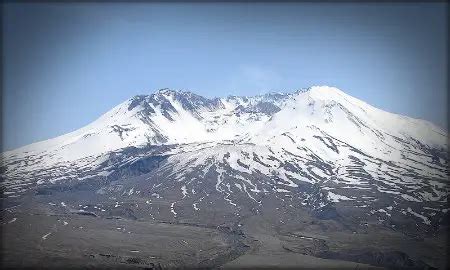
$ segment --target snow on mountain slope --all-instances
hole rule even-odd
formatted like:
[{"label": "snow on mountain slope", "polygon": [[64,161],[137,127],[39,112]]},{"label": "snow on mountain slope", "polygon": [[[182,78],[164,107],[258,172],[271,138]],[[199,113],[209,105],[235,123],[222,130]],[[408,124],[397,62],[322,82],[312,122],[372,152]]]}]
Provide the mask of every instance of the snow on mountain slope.
[{"label": "snow on mountain slope", "polygon": [[[432,226],[442,221],[448,196],[448,140],[447,133],[431,123],[382,111],[333,87],[317,86],[286,94],[269,94],[252,97],[205,98],[189,92],[180,92],[164,89],[150,95],[136,96],[117,106],[86,127],[57,138],[33,144],[2,154],[2,185],[6,197],[15,198],[31,189],[67,183],[74,184],[89,180],[100,181],[102,194],[120,192],[120,197],[138,190],[148,190],[149,194],[142,192],[140,196],[151,196],[155,194],[170,201],[171,205],[188,207],[189,211],[176,210],[177,218],[204,209],[203,201],[207,195],[211,203],[233,212],[246,208],[262,212],[262,200],[268,198],[299,207],[309,207],[322,216],[328,216],[334,204],[343,205],[343,211],[354,211],[355,207],[367,215],[375,215],[384,220],[387,215],[417,219],[424,226]],[[132,182],[132,186],[117,185],[116,181],[140,174],[147,175],[143,182]],[[151,213],[171,216],[174,206],[165,213]]]},{"label": "snow on mountain slope", "polygon": [[447,133],[429,122],[385,112],[347,95],[338,89],[330,87],[313,87],[308,91],[297,95],[290,99],[281,111],[276,114],[261,130],[257,136],[257,142],[261,143],[268,138],[280,135],[285,132],[289,132],[298,136],[314,136],[317,129],[354,146],[366,153],[381,158],[392,160],[397,160],[404,148],[402,141],[414,140],[428,147],[446,149],[447,145]]},{"label": "snow on mountain slope", "polygon": [[42,167],[50,166],[59,162],[67,162],[91,156],[96,156],[129,146],[141,147],[147,145],[175,144],[211,141],[238,140],[261,144],[274,143],[273,138],[287,132],[299,136],[315,136],[317,132],[325,132],[335,138],[351,144],[366,153],[384,159],[397,160],[404,152],[405,146],[401,143],[412,139],[425,147],[447,149],[447,135],[445,131],[428,122],[385,112],[347,95],[335,87],[318,86],[288,94],[270,94],[253,97],[231,97],[219,99],[207,99],[189,92],[178,92],[163,88],[150,96],[136,96],[120,104],[92,123],[78,130],[56,138],[36,143],[1,154],[7,161],[38,156]]},{"label": "snow on mountain slope", "polygon": [[[237,97],[209,100],[190,93],[181,93],[165,89],[149,96],[137,96],[128,100],[117,106],[86,127],[59,137],[29,145],[3,154],[7,157],[16,156],[20,157],[45,154],[51,156],[46,162],[70,161],[119,149],[129,146],[141,146],[149,144],[174,144],[207,141],[221,141],[256,136],[263,139],[278,133],[296,130],[297,133],[304,133],[306,127],[317,127],[335,137],[357,145],[367,151],[372,151],[379,141],[391,145],[393,144],[393,136],[403,139],[413,138],[428,146],[446,146],[446,132],[427,122],[384,112],[347,95],[335,88],[327,87],[313,87],[308,91],[297,92],[293,94],[276,94],[246,98]],[[201,99],[201,103],[194,99]]]},{"label": "snow on mountain slope", "polygon": [[[50,157],[49,162],[70,161],[119,149],[129,146],[142,146],[148,144],[171,144],[232,139],[238,134],[254,129],[253,124],[255,119],[245,116],[241,118],[233,113],[237,106],[247,103],[239,99],[219,100],[215,101],[202,98],[191,93],[181,93],[164,89],[149,96],[136,96],[120,104],[92,123],[78,130],[59,137],[25,146],[2,154],[7,157],[17,156],[22,157],[47,153]],[[195,99],[200,99],[204,102],[195,103]]]}]

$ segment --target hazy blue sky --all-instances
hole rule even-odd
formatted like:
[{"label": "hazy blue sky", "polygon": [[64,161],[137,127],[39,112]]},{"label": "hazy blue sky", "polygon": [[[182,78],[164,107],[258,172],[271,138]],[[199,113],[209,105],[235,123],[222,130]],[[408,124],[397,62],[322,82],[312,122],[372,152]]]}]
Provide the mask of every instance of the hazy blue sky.
[{"label": "hazy blue sky", "polygon": [[74,3],[70,4],[6,4],[3,10],[3,134],[4,150],[13,148],[73,131],[91,122],[117,104],[136,94],[147,94],[161,88],[189,90],[205,96],[251,95],[273,91],[290,91],[313,85],[331,85],[384,110],[429,120],[446,128],[447,92],[447,26],[446,3],[424,4],[419,3],[399,4],[267,3],[252,4],[240,3],[181,4],[141,3],[126,4],[122,3],[98,4]]}]

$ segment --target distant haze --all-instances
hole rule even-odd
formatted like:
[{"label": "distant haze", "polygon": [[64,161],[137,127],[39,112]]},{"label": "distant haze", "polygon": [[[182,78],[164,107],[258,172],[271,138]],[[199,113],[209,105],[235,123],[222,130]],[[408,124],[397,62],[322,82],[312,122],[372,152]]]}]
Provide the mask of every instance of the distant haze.
[{"label": "distant haze", "polygon": [[150,94],[158,89],[167,88],[191,91],[207,97],[234,95],[254,95],[274,91],[289,92],[314,85],[330,85],[383,110],[428,120],[447,129],[447,25],[447,3],[384,3],[380,4],[284,3],[207,3],[170,3],[71,3],[67,4],[40,3],[36,4],[3,4],[3,25],[2,148],[7,150],[70,132],[90,123],[119,103],[137,94]]}]

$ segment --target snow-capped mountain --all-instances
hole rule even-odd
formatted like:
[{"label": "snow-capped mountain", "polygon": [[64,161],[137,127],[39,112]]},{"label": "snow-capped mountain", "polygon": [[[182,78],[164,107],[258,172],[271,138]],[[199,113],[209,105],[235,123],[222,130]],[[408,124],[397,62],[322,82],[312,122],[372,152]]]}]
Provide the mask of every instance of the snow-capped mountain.
[{"label": "snow-capped mountain", "polygon": [[[62,136],[3,153],[1,171],[5,198],[14,200],[33,192],[40,194],[57,190],[77,190],[85,184],[98,196],[103,196],[113,210],[130,197],[144,198],[149,206],[148,215],[159,220],[201,219],[212,214],[211,206],[214,210],[214,221],[220,224],[238,222],[241,216],[284,209],[279,218],[285,222],[293,222],[299,209],[308,209],[313,215],[325,219],[336,219],[346,226],[356,223],[373,222],[396,228],[429,232],[440,228],[448,213],[448,139],[446,131],[429,122],[382,111],[333,87],[319,86],[288,93],[275,93],[250,97],[207,98],[188,92],[181,92],[164,89],[149,95],[136,96],[120,104],[87,126]],[[89,209],[99,215],[104,213],[93,209]]]},{"label": "snow-capped mountain", "polygon": [[395,137],[402,139],[413,139],[431,147],[445,147],[447,142],[445,131],[428,122],[385,112],[349,96],[336,88],[326,87],[314,87],[290,94],[270,94],[252,97],[235,97],[208,99],[189,92],[178,92],[166,89],[160,90],[153,94],[136,96],[120,104],[89,125],[74,132],[49,140],[32,144],[13,151],[5,152],[5,156],[36,154],[46,154],[56,161],[68,161],[100,154],[130,146],[174,144],[185,144],[199,142],[233,140],[264,143],[272,137],[287,132],[303,134],[314,127],[352,144],[356,143],[366,151],[377,152],[367,145],[375,143],[392,144]]}]

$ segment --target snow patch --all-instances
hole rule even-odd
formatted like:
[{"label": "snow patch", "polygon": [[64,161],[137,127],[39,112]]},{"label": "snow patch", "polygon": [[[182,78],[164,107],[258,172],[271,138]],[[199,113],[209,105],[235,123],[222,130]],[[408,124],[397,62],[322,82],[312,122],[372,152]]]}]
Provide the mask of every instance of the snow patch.
[{"label": "snow patch", "polygon": [[424,223],[428,225],[432,225],[431,224],[430,220],[426,217],[422,215],[417,213],[414,211],[409,207],[408,206],[407,212],[408,212],[413,215],[423,220],[423,224]]},{"label": "snow patch", "polygon": [[354,200],[345,196],[334,193],[330,191],[328,191],[328,193],[327,197],[329,201],[334,202],[347,201],[352,200]]},{"label": "snow patch", "polygon": [[182,193],[183,197],[183,200],[185,198],[187,194],[188,194],[187,189],[185,185],[184,184],[181,188]]},{"label": "snow patch", "polygon": [[50,232],[42,236],[42,239],[44,240],[48,239],[46,238],[52,234],[52,232]]},{"label": "snow patch", "polygon": [[177,217],[177,213],[174,209],[174,204],[175,206],[176,202],[172,202],[170,208],[171,213],[173,214],[175,218]]}]

